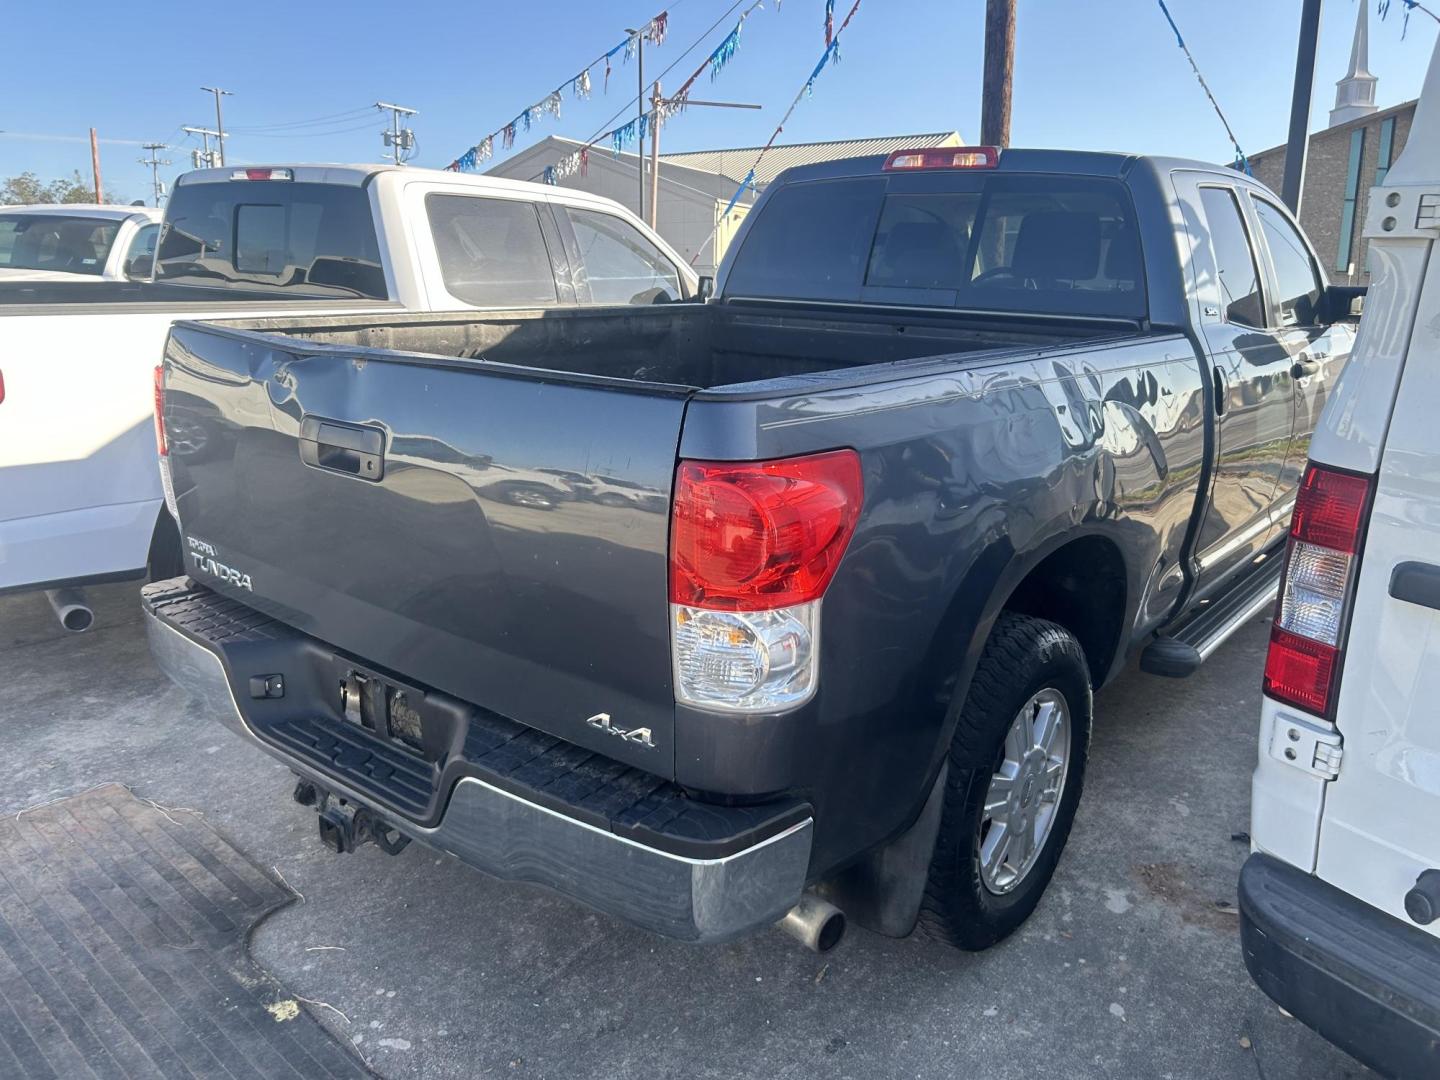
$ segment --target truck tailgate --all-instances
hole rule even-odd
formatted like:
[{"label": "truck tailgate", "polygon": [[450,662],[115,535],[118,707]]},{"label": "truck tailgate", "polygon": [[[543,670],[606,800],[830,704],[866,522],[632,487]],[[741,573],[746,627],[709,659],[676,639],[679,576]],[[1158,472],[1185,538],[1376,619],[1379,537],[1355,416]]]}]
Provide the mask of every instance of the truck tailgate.
[{"label": "truck tailgate", "polygon": [[[180,323],[168,343],[164,407],[171,468],[190,575],[357,658],[657,775],[674,776],[674,714],[667,622],[667,514],[677,446],[689,388],[626,385],[465,360],[366,351]],[[649,740],[616,736],[648,728]]]}]

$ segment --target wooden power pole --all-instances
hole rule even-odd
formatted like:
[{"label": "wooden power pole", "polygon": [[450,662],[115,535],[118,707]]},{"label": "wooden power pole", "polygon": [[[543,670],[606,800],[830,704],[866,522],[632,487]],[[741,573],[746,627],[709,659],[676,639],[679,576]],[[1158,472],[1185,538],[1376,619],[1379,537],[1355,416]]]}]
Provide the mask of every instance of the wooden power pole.
[{"label": "wooden power pole", "polygon": [[95,199],[97,204],[104,203],[97,132],[92,126],[89,130]]},{"label": "wooden power pole", "polygon": [[987,0],[986,12],[980,142],[984,145],[1007,146],[1010,140],[1011,101],[1016,13],[1016,0]]}]

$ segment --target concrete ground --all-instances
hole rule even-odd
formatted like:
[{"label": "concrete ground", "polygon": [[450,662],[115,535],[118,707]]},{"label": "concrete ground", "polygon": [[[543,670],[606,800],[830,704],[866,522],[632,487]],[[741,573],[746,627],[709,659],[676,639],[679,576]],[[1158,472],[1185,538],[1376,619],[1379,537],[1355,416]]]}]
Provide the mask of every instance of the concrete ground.
[{"label": "concrete ground", "polygon": [[358,855],[332,856],[315,840],[314,813],[291,802],[288,771],[224,730],[156,672],[148,657],[134,585],[96,589],[97,627],[81,637],[62,634],[41,595],[0,596],[0,812],[10,812],[116,780],[174,812],[197,812],[259,863],[275,869],[304,898],[270,918],[253,936],[253,954],[385,1077],[873,1077],[1258,1078],[1320,1080],[1365,1075],[1361,1067],[1275,1007],[1251,983],[1241,963],[1234,906],[1236,876],[1248,848],[1232,836],[1246,829],[1265,628],[1262,621],[1246,628],[1188,682],[1128,673],[1100,695],[1088,787],[1059,873],[1033,919],[1013,939],[982,955],[961,954],[918,937],[894,942],[856,929],[828,956],[811,955],[777,931],[708,950],[661,941],[535,888],[498,883],[414,845],[397,858],[368,847]]}]

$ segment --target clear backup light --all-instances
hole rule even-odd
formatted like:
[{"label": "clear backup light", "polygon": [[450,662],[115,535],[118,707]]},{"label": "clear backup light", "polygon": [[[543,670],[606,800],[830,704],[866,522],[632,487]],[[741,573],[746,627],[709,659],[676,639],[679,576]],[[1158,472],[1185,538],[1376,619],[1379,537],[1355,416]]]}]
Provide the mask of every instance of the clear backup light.
[{"label": "clear backup light", "polygon": [[687,704],[729,711],[773,711],[786,709],[807,701],[816,689],[819,601],[760,612],[714,611],[682,605],[672,605],[672,636],[677,687]]},{"label": "clear backup light", "polygon": [[682,462],[677,472],[672,521],[670,574],[671,634],[676,701],[703,709],[733,712],[774,712],[795,708],[814,695],[819,679],[819,604],[854,530],[863,494],[858,454],[844,450],[776,461],[736,463]]},{"label": "clear backup light", "polygon": [[1278,615],[1274,621],[1262,685],[1267,696],[1327,718],[1332,710],[1335,684],[1343,642],[1345,614],[1355,582],[1355,564],[1368,511],[1370,478],[1309,464],[1302,479],[1293,516]]}]

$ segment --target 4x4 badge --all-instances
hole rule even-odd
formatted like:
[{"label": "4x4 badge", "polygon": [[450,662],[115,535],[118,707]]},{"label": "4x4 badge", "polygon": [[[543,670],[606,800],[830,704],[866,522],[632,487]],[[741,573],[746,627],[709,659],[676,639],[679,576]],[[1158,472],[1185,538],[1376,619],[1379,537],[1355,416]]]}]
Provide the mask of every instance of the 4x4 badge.
[{"label": "4x4 badge", "polygon": [[589,717],[585,723],[628,741],[637,743],[653,749],[654,745],[650,728],[644,727],[627,730],[614,725],[609,714],[601,712]]}]

